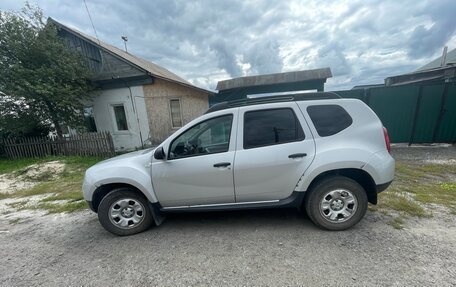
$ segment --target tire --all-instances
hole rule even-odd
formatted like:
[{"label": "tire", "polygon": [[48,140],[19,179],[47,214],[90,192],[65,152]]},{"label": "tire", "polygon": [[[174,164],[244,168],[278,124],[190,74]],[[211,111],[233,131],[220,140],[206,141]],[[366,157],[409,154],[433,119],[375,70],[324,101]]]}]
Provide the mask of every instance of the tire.
[{"label": "tire", "polygon": [[306,197],[305,206],[306,211],[309,217],[318,227],[333,231],[345,230],[357,224],[364,216],[366,212],[368,204],[367,194],[361,185],[349,178],[341,176],[336,176],[325,179],[318,183],[311,189],[309,195]]},{"label": "tire", "polygon": [[98,208],[98,217],[101,224],[106,230],[116,235],[125,236],[136,234],[144,231],[149,228],[153,220],[147,199],[136,191],[130,188],[117,188],[108,193],[102,200]]}]

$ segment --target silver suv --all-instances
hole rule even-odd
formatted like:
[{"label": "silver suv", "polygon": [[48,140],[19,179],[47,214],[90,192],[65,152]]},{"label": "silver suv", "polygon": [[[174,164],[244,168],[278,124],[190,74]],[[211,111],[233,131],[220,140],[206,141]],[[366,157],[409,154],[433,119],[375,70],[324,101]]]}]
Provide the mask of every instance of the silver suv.
[{"label": "silver suv", "polygon": [[83,185],[84,196],[92,210],[98,213],[99,220],[104,228],[117,235],[130,235],[146,230],[153,223],[159,226],[167,213],[176,212],[292,207],[305,209],[309,217],[317,226],[330,230],[343,230],[351,227],[362,219],[369,203],[377,204],[377,194],[388,187],[394,176],[394,160],[391,156],[388,134],[376,114],[362,101],[354,99],[342,99],[334,93],[312,93],[251,99],[218,104],[210,108],[205,114],[182,127],[156,148],[123,155],[99,163],[87,170]]}]

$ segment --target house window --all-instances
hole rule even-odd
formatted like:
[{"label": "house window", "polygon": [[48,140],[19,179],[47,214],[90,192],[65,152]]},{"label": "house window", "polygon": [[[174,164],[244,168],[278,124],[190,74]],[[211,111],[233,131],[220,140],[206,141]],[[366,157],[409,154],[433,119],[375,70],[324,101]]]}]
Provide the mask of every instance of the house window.
[{"label": "house window", "polygon": [[113,106],[115,119],[118,132],[119,131],[123,131],[128,130],[127,120],[124,106],[122,103],[121,105],[117,105]]},{"label": "house window", "polygon": [[182,127],[182,120],[181,109],[180,100],[178,99],[171,99],[170,102],[170,107],[171,119],[172,127],[175,128]]}]

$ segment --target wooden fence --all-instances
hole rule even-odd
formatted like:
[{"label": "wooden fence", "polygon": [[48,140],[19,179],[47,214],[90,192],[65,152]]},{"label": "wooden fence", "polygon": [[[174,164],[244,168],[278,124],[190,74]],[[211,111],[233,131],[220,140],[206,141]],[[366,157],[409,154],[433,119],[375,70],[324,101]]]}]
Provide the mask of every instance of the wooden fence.
[{"label": "wooden fence", "polygon": [[92,133],[86,133],[80,134],[66,138],[55,139],[53,140],[46,137],[39,138],[39,137],[5,139],[4,142],[4,147],[5,153],[8,158],[16,159],[20,158],[29,157],[62,156],[68,156],[72,155],[81,156],[111,156],[115,155],[114,147],[112,137],[109,132],[96,132]]}]

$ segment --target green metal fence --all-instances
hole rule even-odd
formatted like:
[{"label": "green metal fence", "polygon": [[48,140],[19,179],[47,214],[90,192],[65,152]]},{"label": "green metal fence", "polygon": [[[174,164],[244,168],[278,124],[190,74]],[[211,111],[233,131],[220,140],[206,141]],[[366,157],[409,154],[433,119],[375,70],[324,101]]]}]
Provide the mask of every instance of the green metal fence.
[{"label": "green metal fence", "polygon": [[416,84],[390,87],[380,87],[352,90],[336,91],[341,97],[348,98],[356,98],[362,100],[367,104],[375,111],[382,121],[384,125],[388,130],[391,141],[395,143],[456,143],[456,82],[447,83],[420,85]]}]

